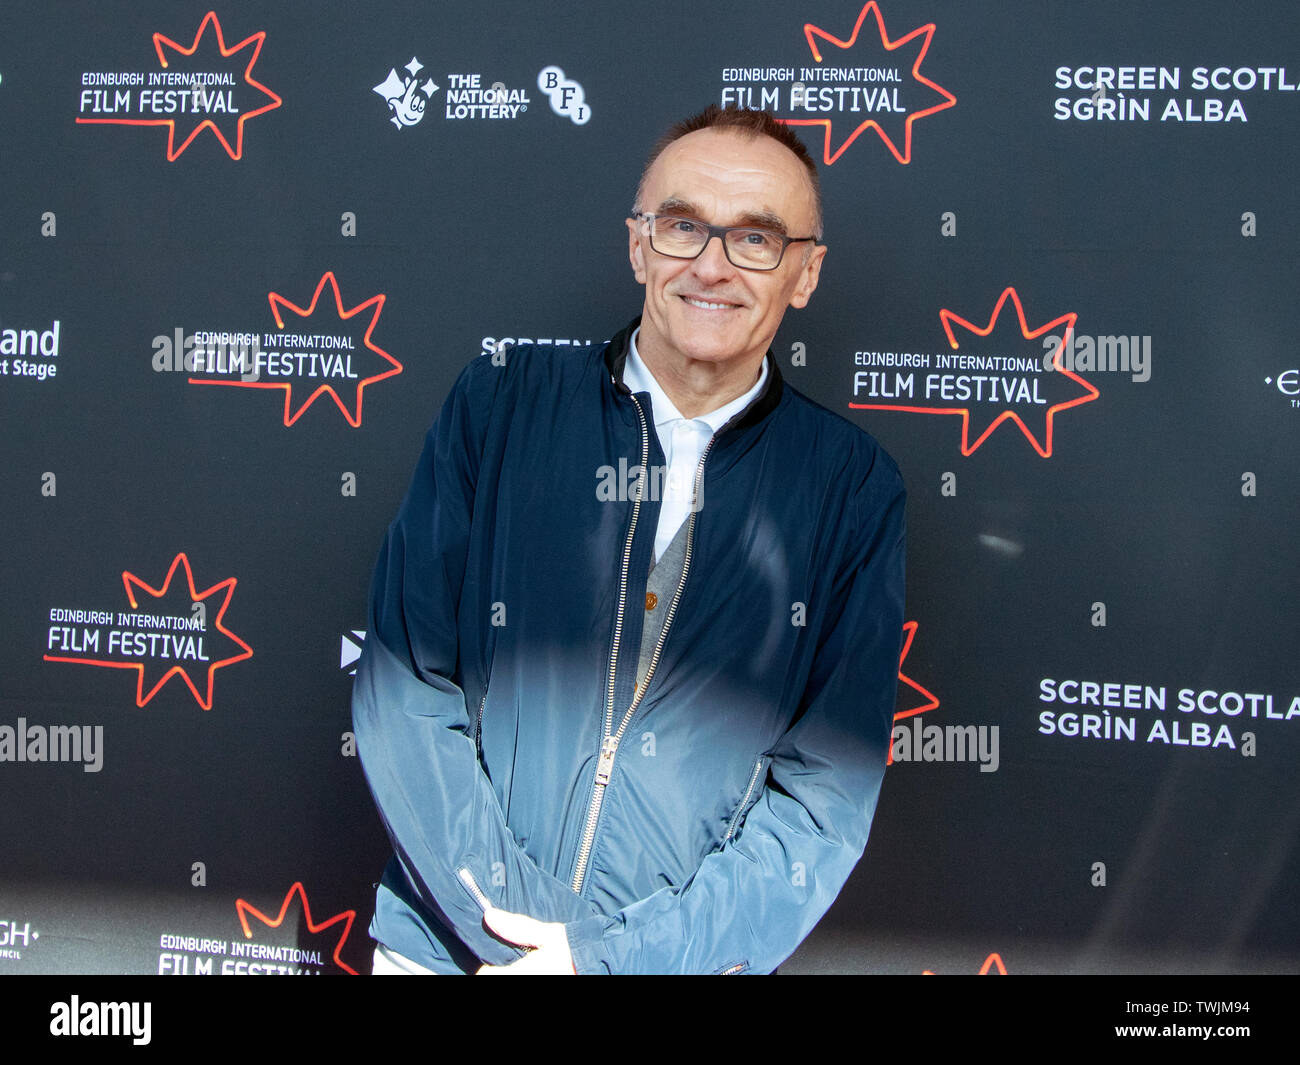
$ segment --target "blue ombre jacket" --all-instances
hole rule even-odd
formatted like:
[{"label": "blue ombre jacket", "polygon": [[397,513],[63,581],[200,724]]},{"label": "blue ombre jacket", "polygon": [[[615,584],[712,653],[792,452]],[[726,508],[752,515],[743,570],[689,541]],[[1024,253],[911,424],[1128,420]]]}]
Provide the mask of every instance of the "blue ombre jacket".
[{"label": "blue ombre jacket", "polygon": [[659,504],[652,492],[610,500],[608,469],[664,466],[647,393],[632,394],[620,383],[632,324],[608,344],[584,349],[515,347],[500,364],[479,356],[461,375],[432,428],[401,511],[389,529],[375,570],[367,640],[355,683],[353,715],[362,764],[396,850],[378,892],[372,935],[394,951],[439,972],[514,961],[520,950],[495,939],[480,922],[486,904],[564,924],[579,973],[768,973],[793,951],[834,900],[864,850],[890,743],[903,617],[905,492],[896,466],[870,435],[785,385],[772,354],[765,392],[714,436],[696,471],[701,506],[689,516],[686,562],[646,683],[637,691],[636,673]]}]

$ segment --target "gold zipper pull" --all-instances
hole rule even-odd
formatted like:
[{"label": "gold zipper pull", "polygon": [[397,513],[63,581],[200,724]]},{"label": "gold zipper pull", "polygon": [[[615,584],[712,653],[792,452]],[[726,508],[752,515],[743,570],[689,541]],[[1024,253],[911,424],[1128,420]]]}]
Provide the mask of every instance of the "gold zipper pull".
[{"label": "gold zipper pull", "polygon": [[618,748],[618,741],[613,735],[603,738],[596,775],[596,784],[603,786],[607,785],[611,775],[616,752]]}]

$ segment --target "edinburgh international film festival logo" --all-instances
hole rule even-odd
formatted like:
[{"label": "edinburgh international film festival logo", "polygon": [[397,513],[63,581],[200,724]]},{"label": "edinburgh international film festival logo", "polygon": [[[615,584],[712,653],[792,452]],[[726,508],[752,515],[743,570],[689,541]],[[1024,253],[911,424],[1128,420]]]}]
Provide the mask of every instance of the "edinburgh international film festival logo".
[{"label": "edinburgh international film festival logo", "polygon": [[892,36],[886,28],[885,16],[877,0],[869,0],[851,24],[822,27],[809,23],[803,26],[804,46],[797,45],[792,35],[789,49],[776,54],[746,58],[722,70],[721,104],[768,110],[789,125],[822,130],[824,163],[835,164],[850,146],[872,132],[900,164],[911,163],[915,122],[956,105],[956,97],[933,79],[926,60],[937,26],[931,23],[900,32],[896,25]]},{"label": "edinburgh international film festival logo", "polygon": [[169,928],[158,936],[157,975],[359,975],[344,959],[344,953],[357,913],[351,908],[326,917],[315,917],[303,883],[296,880],[281,899],[278,895],[258,900],[266,909],[240,896],[233,905],[239,931],[222,930],[224,934],[213,935],[194,928]]},{"label": "edinburgh international film festival logo", "polygon": [[228,626],[226,616],[238,581],[231,576],[200,590],[189,559],[184,552],[177,554],[157,586],[126,570],[121,575],[125,600],[94,607],[60,604],[49,609],[44,661],[81,664],[136,672],[135,706],[144,707],[173,679],[189,691],[202,710],[212,710],[216,671],[251,657],[254,650]]},{"label": "edinburgh international film festival logo", "polygon": [[[158,68],[82,71],[76,123],[92,125],[160,126],[168,129],[166,160],[175,161],[207,129],[233,161],[242,158],[245,127],[248,120],[281,106],[281,98],[253,75],[266,34],[260,30],[229,46],[217,14],[212,10],[202,18],[188,45],[156,31],[152,39]],[[134,48],[123,67],[136,61]]]},{"label": "edinburgh international film festival logo", "polygon": [[[1099,389],[1073,371],[1083,364],[1074,351],[1075,312],[1065,313],[1031,329],[1017,289],[1008,286],[999,296],[984,325],[945,308],[939,314],[950,352],[856,350],[851,409],[946,415],[961,418],[960,454],[970,457],[1004,424],[1016,426],[1040,457],[1050,458],[1054,450],[1054,426],[1056,415],[1099,398]],[[1130,368],[1127,336],[1123,369]],[[1082,368],[1096,368],[1091,359]]]},{"label": "edinburgh international film festival logo", "polygon": [[188,384],[281,392],[283,426],[292,426],[318,401],[328,409],[330,400],[353,429],[361,427],[365,387],[402,373],[404,366],[373,339],[387,297],[383,293],[371,295],[352,306],[346,306],[338,281],[332,271],[323,274],[304,303],[271,290],[267,295],[275,330],[259,328],[269,321],[234,323],[234,328],[187,330],[179,326],[152,338],[150,361],[153,372],[181,376]]}]

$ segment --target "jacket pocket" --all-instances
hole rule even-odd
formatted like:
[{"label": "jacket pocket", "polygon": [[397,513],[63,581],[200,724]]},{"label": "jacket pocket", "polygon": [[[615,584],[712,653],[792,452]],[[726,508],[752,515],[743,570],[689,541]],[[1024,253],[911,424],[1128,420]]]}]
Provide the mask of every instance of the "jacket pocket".
[{"label": "jacket pocket", "polygon": [[745,793],[735,810],[724,835],[722,842],[723,846],[731,841],[735,835],[745,814],[748,810],[760,789],[767,758],[766,754],[755,761]]},{"label": "jacket pocket", "polygon": [[482,724],[487,695],[487,689],[485,688],[480,701],[473,726],[473,736],[477,758],[481,765],[483,759],[482,740]]},{"label": "jacket pocket", "polygon": [[746,973],[749,968],[749,964],[746,960],[725,967],[717,971],[714,975],[740,975]]},{"label": "jacket pocket", "polygon": [[467,865],[463,865],[456,870],[458,878],[481,911],[485,911],[491,904],[485,893],[481,889]]},{"label": "jacket pocket", "polygon": [[[481,912],[485,912],[489,907],[494,905],[480,886],[472,872],[467,861],[457,868],[457,877],[468,894],[479,908]],[[528,953],[528,949],[516,944],[507,944],[517,956],[522,957]],[[495,938],[500,939],[495,933],[491,933]]]},{"label": "jacket pocket", "polygon": [[483,674],[483,687],[477,707],[477,714],[473,713],[473,708],[472,704],[466,708],[473,714],[471,723],[472,731],[472,738],[474,742],[477,756],[481,764],[483,758],[482,739],[482,728],[487,699],[490,691],[492,668],[490,657]]}]

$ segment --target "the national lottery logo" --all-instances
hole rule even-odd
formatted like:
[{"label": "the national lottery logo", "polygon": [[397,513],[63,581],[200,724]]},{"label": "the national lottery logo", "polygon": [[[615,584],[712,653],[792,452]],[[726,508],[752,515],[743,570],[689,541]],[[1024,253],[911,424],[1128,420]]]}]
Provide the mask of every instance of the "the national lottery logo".
[{"label": "the national lottery logo", "polygon": [[135,705],[145,708],[173,678],[185,687],[204,711],[212,709],[216,671],[253,656],[252,648],[229,628],[226,617],[238,581],[231,576],[200,590],[189,559],[184,552],[177,554],[158,586],[126,570],[121,575],[126,603],[103,609],[58,606],[49,611],[44,661],[81,664],[137,672]]},{"label": "the national lottery logo", "polygon": [[[433,111],[448,122],[465,123],[516,121],[527,115],[533,102],[533,85],[519,85],[512,75],[464,69],[445,71],[435,83],[418,57],[413,57],[403,68],[390,68],[387,78],[371,90],[387,102],[392,124],[398,129],[418,125]],[[582,84],[557,65],[547,65],[530,79],[545,97],[552,113],[579,126],[587,125],[593,113]],[[434,106],[435,94],[440,92],[438,106]]]},{"label": "the national lottery logo", "polygon": [[252,118],[281,106],[281,98],[253,75],[266,35],[263,30],[252,34],[235,44],[227,46],[223,29],[215,12],[207,12],[188,45],[155,31],[152,40],[160,69],[82,72],[76,123],[90,125],[160,126],[168,128],[166,159],[174,162],[207,129],[233,161],[242,158],[246,123]]},{"label": "the national lottery logo", "polygon": [[448,87],[445,100],[445,119],[467,121],[485,120],[494,121],[516,119],[527,110],[531,101],[525,90],[509,87],[500,80],[486,84],[482,73],[447,73]]},{"label": "the national lottery logo", "polygon": [[823,138],[823,160],[828,166],[837,162],[849,147],[870,130],[901,165],[911,163],[914,123],[956,105],[956,97],[922,70],[937,28],[932,22],[891,38],[878,0],[870,0],[861,10],[851,30],[841,39],[838,28],[824,29],[808,22],[802,29],[808,52],[801,54],[792,43],[789,55],[760,57],[762,61],[725,67],[722,72],[721,105],[768,110],[786,124],[821,129]]},{"label": "the national lottery logo", "polygon": [[431,77],[419,82],[418,75],[424,68],[416,56],[403,69],[408,72],[406,76],[399,76],[395,68],[391,68],[385,81],[374,87],[373,91],[386,100],[391,114],[390,121],[399,129],[416,125],[425,117],[427,105],[439,87]]},{"label": "the national lottery logo", "polygon": [[1015,425],[1042,458],[1053,455],[1055,418],[1059,413],[1098,399],[1100,391],[1066,365],[1065,354],[1072,349],[1076,313],[1064,313],[1037,327],[1031,327],[1016,288],[1008,287],[1000,294],[984,325],[945,308],[938,313],[951,351],[946,353],[863,350],[854,353],[855,369],[851,409],[947,415],[961,418],[961,454],[968,457],[981,447],[1001,425]]}]

